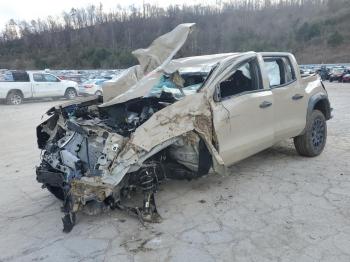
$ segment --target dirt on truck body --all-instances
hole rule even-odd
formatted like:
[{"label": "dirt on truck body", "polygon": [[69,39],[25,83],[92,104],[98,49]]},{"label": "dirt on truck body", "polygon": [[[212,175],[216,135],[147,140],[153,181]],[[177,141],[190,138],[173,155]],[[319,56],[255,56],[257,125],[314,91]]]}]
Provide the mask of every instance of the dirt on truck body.
[{"label": "dirt on truck body", "polygon": [[[225,104],[226,97],[239,96],[238,92],[226,95],[225,86],[238,82],[241,89],[246,85],[248,89],[243,92],[253,95],[254,103],[264,102],[271,96],[266,72],[262,72],[263,57],[270,59],[272,54],[259,54],[254,52],[221,54],[173,59],[178,50],[182,47],[195,24],[181,24],[172,31],[158,38],[146,49],[137,50],[133,52],[139,61],[139,65],[129,68],[113,83],[107,83],[103,89],[104,97],[95,97],[54,107],[47,112],[47,119],[37,127],[38,147],[43,150],[42,161],[36,172],[38,181],[64,203],[63,208],[64,213],[63,222],[65,232],[70,232],[75,223],[77,212],[93,206],[100,206],[120,209],[136,215],[141,221],[158,222],[162,219],[156,209],[155,194],[160,183],[167,179],[194,179],[210,173],[224,174],[227,166],[274,144],[273,133],[266,133],[271,129],[261,129],[261,136],[250,137],[249,148],[242,137],[242,143],[234,146],[238,151],[234,151],[224,146],[226,135],[240,135],[241,126],[235,132],[230,123],[231,134],[219,130],[233,118]],[[278,53],[278,57],[288,57],[293,67],[293,77],[298,78],[298,82],[303,81],[305,96],[320,96],[314,102],[326,101],[324,109],[325,119],[329,119],[329,104],[325,91],[316,77],[311,77],[307,80],[301,80],[294,57],[290,54]],[[292,127],[285,131],[278,139],[303,135],[306,123],[306,110],[311,105],[308,98],[303,101],[298,100],[305,109]],[[141,190],[143,194],[143,202],[140,207],[124,205],[124,201],[134,190]],[[267,119],[259,120],[262,116],[258,114],[255,122],[268,121],[272,114],[268,104],[264,104],[258,109],[267,114]],[[249,104],[240,106],[249,113]],[[253,84],[258,90],[248,90]],[[223,90],[218,94],[218,83]],[[319,137],[319,143],[326,142],[321,139],[322,133]],[[234,78],[230,77],[234,71]]]}]

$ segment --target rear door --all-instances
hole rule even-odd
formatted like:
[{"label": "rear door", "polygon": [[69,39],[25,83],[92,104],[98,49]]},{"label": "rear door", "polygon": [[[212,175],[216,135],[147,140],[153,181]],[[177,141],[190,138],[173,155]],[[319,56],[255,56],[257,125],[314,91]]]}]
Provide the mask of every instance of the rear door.
[{"label": "rear door", "polygon": [[48,93],[48,88],[47,83],[46,83],[44,78],[44,74],[40,73],[33,73],[33,96],[36,97],[46,97]]},{"label": "rear door", "polygon": [[42,73],[33,73],[33,86],[35,97],[50,97],[61,96],[65,93],[62,90],[62,86],[60,80],[56,77],[50,74]]},{"label": "rear door", "polygon": [[301,133],[305,126],[306,122],[306,106],[307,100],[305,96],[305,91],[303,87],[301,87],[299,82],[290,57],[288,56],[270,56],[268,57],[264,57],[265,70],[269,78],[270,86],[272,92],[274,96],[274,126],[275,142],[288,138],[296,136]]},{"label": "rear door", "polygon": [[242,62],[232,69],[229,75],[219,83],[214,96],[213,111],[213,119],[218,147],[219,153],[227,166],[269,147],[273,144],[274,133],[273,124],[273,119],[274,105],[272,92],[268,89],[264,89],[261,72],[259,66],[263,65],[262,58],[259,64],[259,59],[256,57]]}]

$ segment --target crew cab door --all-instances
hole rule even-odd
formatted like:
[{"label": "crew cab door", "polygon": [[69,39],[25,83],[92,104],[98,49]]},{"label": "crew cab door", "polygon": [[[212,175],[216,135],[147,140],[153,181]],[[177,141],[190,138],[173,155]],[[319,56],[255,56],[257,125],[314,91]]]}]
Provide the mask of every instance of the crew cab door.
[{"label": "crew cab door", "polygon": [[306,121],[307,103],[307,99],[305,96],[305,92],[304,87],[300,86],[300,82],[297,80],[296,63],[294,59],[288,56],[264,56],[265,72],[266,70],[270,83],[270,87],[274,97],[274,126],[275,142],[288,138],[294,137],[300,134],[305,127]]},{"label": "crew cab door", "polygon": [[50,74],[42,73],[33,73],[33,89],[34,97],[50,97],[61,96],[65,93],[62,90],[62,88],[60,80],[56,77]]},{"label": "crew cab door", "polygon": [[260,68],[263,64],[262,58],[255,55],[251,58],[240,62],[232,68],[228,74],[216,84],[216,88],[214,96],[213,109],[213,120],[218,146],[218,150],[220,155],[223,159],[226,166],[230,165],[238,161],[256,153],[269,147],[273,144],[274,131],[273,126],[273,118],[274,104],[272,92],[268,89],[264,89],[264,82],[262,77]]}]

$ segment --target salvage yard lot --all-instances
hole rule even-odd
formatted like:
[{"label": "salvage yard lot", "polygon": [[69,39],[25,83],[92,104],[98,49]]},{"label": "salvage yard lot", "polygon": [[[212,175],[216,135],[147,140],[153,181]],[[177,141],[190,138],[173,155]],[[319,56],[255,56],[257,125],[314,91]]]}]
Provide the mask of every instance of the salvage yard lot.
[{"label": "salvage yard lot", "polygon": [[96,216],[78,215],[78,223],[69,235],[62,233],[60,202],[40,186],[35,179],[35,165],[39,164],[39,151],[36,146],[35,128],[44,112],[59,101],[31,102],[18,106],[0,105],[0,261],[185,261],[350,261],[350,84],[327,83],[334,118],[328,122],[328,140],[324,153],[315,158],[304,158],[297,155],[291,141],[286,141],[234,165],[230,176],[209,176],[193,181],[170,181],[162,185],[157,196],[159,212],[163,218],[163,223],[141,226],[137,219],[119,211],[112,211]]}]

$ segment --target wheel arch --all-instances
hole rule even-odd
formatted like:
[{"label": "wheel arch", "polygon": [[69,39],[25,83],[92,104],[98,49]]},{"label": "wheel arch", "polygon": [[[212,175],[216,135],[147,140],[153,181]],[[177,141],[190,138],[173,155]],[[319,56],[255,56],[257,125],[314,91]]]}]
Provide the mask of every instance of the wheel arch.
[{"label": "wheel arch", "polygon": [[17,92],[21,94],[22,98],[24,98],[24,94],[23,94],[22,90],[18,89],[10,89],[7,93],[6,97],[7,97],[12,93]]},{"label": "wheel arch", "polygon": [[329,100],[327,95],[323,93],[318,93],[310,97],[308,105],[307,116],[308,118],[311,114],[314,109],[321,111],[324,115],[327,121],[328,120],[332,118],[331,111],[333,110],[331,109]]},{"label": "wheel arch", "polygon": [[76,91],[77,93],[77,88],[76,88],[72,86],[67,86],[69,87],[66,87],[65,91],[65,95],[69,89],[72,89]]}]

